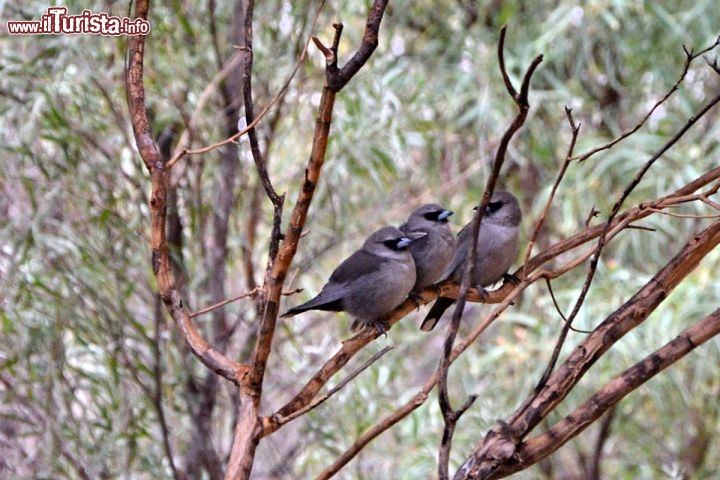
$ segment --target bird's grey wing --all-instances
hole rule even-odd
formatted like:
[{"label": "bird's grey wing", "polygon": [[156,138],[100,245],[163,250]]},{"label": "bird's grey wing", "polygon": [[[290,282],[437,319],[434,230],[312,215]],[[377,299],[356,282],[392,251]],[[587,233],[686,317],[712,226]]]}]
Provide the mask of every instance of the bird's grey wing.
[{"label": "bird's grey wing", "polygon": [[[458,234],[454,253],[452,258],[441,277],[438,281],[444,281],[462,274],[460,268],[465,262],[471,238],[471,222],[462,228]],[[459,281],[459,277],[455,280]]]},{"label": "bird's grey wing", "polygon": [[334,270],[325,286],[317,296],[305,303],[290,309],[281,315],[282,318],[290,317],[308,310],[345,311],[343,300],[352,283],[359,279],[377,272],[382,264],[381,258],[363,250],[359,250],[346,259]]},{"label": "bird's grey wing", "polygon": [[334,283],[344,285],[351,283],[358,279],[372,274],[378,271],[382,264],[382,259],[379,257],[363,250],[358,250],[340,264],[333,272],[330,277],[328,284]]},{"label": "bird's grey wing", "polygon": [[334,270],[325,286],[317,296],[305,303],[292,308],[280,316],[283,318],[290,317],[308,310],[342,311],[346,309],[343,304],[343,299],[348,289],[349,284],[363,276],[378,270],[380,263],[377,257],[362,250],[356,252],[346,259]]}]

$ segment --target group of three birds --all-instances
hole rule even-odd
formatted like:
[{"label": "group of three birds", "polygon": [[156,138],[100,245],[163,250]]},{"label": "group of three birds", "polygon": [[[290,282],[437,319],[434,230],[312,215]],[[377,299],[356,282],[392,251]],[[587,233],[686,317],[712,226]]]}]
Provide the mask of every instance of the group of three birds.
[{"label": "group of three birds", "polygon": [[[472,240],[471,222],[462,228],[456,239],[450,230],[448,219],[453,213],[436,204],[427,204],[416,209],[400,227],[386,226],[374,232],[366,239],[361,248],[346,259],[333,271],[328,281],[317,296],[306,302],[290,309],[280,317],[288,318],[308,310],[344,311],[354,317],[351,329],[356,330],[369,324],[381,329],[384,317],[402,303],[413,292],[447,280],[460,283]],[[496,191],[486,208],[478,233],[475,260],[471,284],[480,291],[504,278],[515,279],[506,273],[518,255],[521,213],[517,199],[508,191]],[[439,297],[428,313],[421,326],[424,331],[432,330],[447,308],[455,301],[447,297]]]}]

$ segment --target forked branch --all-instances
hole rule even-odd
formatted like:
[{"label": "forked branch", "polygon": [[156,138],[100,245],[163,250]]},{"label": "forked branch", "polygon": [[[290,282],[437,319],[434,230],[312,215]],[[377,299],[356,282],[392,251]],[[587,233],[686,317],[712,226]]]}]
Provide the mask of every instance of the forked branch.
[{"label": "forked branch", "polygon": [[525,73],[519,95],[513,86],[506,69],[504,58],[504,47],[506,27],[502,27],[498,47],[499,66],[507,89],[517,108],[516,116],[505,132],[498,147],[490,175],[487,181],[480,206],[476,211],[471,224],[471,243],[461,282],[459,295],[455,305],[450,325],[445,337],[443,353],[438,370],[438,400],[444,421],[444,429],[439,451],[438,475],[441,480],[448,479],[448,468],[452,437],[457,422],[464,411],[471,406],[476,397],[472,396],[456,411],[451,407],[447,386],[447,378],[450,360],[470,285],[477,253],[477,243],[481,222],[494,190],[511,140],[524,123],[529,109],[528,95],[530,81],[532,76],[543,57],[539,54],[532,62]]},{"label": "forked branch", "polygon": [[[143,71],[145,44],[145,36],[133,36],[128,39],[128,62],[126,74],[126,84],[127,98],[136,145],[143,161],[151,176],[152,189],[150,198],[151,262],[153,272],[157,280],[162,300],[193,353],[199,360],[214,372],[235,383],[247,372],[247,367],[227,357],[212,347],[195,326],[184,306],[181,295],[176,288],[174,275],[172,271],[166,235],[168,182],[168,175],[158,148],[152,135],[146,110]],[[150,3],[146,0],[141,0],[136,3],[135,17],[147,20]]]},{"label": "forked branch", "polygon": [[[535,427],[562,401],[592,365],[623,336],[645,320],[681,281],[686,278],[702,259],[720,243],[720,221],[716,221],[692,239],[675,257],[629,300],[606,319],[579,345],[548,380],[541,390],[528,402],[522,405],[508,420],[495,427],[482,439],[455,477],[460,479],[499,478],[518,470],[518,465],[528,466],[528,459],[520,456],[521,441]],[[637,383],[627,388],[617,400],[653,376],[658,370],[647,369],[633,372]],[[569,439],[587,425],[584,421],[572,428],[561,427],[568,435],[559,444]],[[599,415],[614,405],[614,400],[593,406],[593,415]],[[686,348],[694,349],[699,344],[690,342]],[[673,362],[678,359],[670,356],[665,361]],[[569,416],[565,422],[578,421]],[[543,457],[532,457],[536,461]],[[556,437],[553,442],[560,442]]]}]

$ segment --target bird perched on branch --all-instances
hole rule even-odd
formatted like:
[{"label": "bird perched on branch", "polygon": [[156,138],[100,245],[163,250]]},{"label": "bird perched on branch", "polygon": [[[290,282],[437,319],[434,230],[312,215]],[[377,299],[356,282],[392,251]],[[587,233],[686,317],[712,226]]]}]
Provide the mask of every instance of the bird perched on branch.
[{"label": "bird perched on branch", "polygon": [[411,244],[409,248],[415,263],[416,279],[414,291],[431,285],[437,281],[445,270],[452,258],[455,247],[455,238],[449,228],[448,219],[453,213],[436,204],[424,204],[411,213],[407,221],[398,228],[406,234],[417,232],[423,232],[427,235]]},{"label": "bird perched on branch", "polygon": [[[494,284],[504,277],[516,283],[517,279],[506,273],[516,258],[519,250],[519,226],[522,216],[517,199],[510,192],[498,191],[493,194],[482,219],[478,236],[475,261],[471,282],[480,292],[486,294],[484,287]],[[451,279],[457,283],[461,282],[467,257],[472,243],[471,221],[458,234],[457,244],[453,257],[439,281]],[[421,324],[421,330],[428,331],[433,329],[445,311],[456,300],[446,297],[439,297]]]},{"label": "bird perched on branch", "polygon": [[382,323],[383,317],[403,302],[411,291],[416,281],[415,265],[409,247],[416,241],[426,236],[426,232],[412,232],[405,234],[395,227],[387,226],[376,231],[367,238],[361,248],[341,263],[332,273],[327,283],[317,296],[305,303],[290,309],[280,317],[287,318],[309,310],[344,311],[356,317],[350,329],[354,331],[369,324],[381,331],[387,330]]}]

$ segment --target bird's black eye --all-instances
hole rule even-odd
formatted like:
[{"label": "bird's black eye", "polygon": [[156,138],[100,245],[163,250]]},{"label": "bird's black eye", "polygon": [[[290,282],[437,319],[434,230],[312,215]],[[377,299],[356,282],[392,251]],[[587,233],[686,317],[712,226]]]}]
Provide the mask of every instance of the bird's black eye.
[{"label": "bird's black eye", "polygon": [[490,202],[487,207],[486,210],[486,214],[491,214],[496,212],[502,207],[503,203],[499,201],[495,201],[497,202]]},{"label": "bird's black eye", "polygon": [[399,246],[400,240],[401,239],[391,239],[389,240],[385,240],[383,243],[385,246],[393,250],[398,250],[403,248]]},{"label": "bird's black eye", "polygon": [[386,240],[382,242],[387,248],[394,250],[403,250],[407,248],[414,240],[411,238],[422,238],[426,233],[416,234],[412,234],[412,237],[410,238],[403,236],[398,238],[390,239]]},{"label": "bird's black eye", "polygon": [[423,214],[424,218],[431,221],[440,221],[439,217],[442,213],[442,211],[434,211]]}]

